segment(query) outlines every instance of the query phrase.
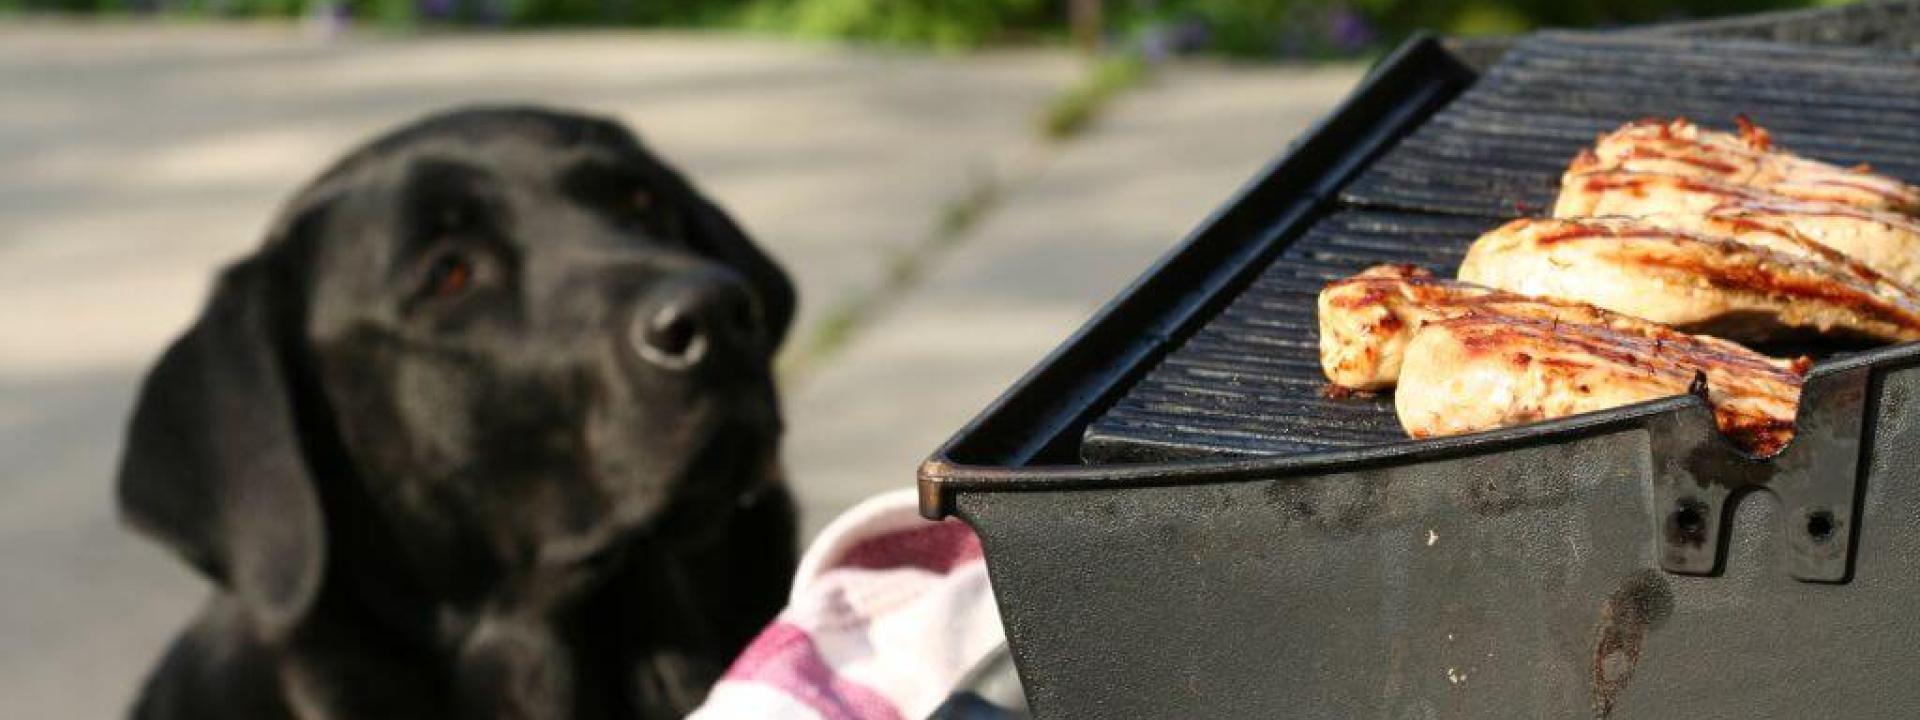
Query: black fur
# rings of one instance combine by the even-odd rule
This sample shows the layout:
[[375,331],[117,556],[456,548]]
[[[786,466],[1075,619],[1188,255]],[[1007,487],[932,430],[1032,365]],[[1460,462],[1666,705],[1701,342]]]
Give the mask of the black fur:
[[[118,484],[125,518],[175,551],[217,585],[213,600],[161,660],[133,712],[139,718],[652,718],[684,715],[739,649],[782,605],[796,556],[794,510],[776,466],[779,420],[768,362],[793,313],[793,291],[785,275],[720,211],[614,122],[531,108],[490,108],[439,114],[378,139],[342,160],[294,197],[261,249],[224,271],[200,320],[170,348],[144,383],[129,433]],[[662,307],[692,288],[706,295],[717,330],[680,366],[642,357]]]

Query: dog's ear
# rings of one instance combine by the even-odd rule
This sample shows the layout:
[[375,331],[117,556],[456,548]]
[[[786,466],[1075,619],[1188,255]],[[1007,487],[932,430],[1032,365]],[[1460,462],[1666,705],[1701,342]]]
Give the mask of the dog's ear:
[[299,440],[288,378],[289,343],[284,340],[299,326],[287,283],[279,282],[266,255],[258,255],[224,271],[197,323],[170,347],[143,384],[128,432],[118,476],[119,502],[126,521],[180,553],[188,562],[235,593],[270,639],[281,636],[302,618],[318,594],[325,568],[325,529],[319,500]]

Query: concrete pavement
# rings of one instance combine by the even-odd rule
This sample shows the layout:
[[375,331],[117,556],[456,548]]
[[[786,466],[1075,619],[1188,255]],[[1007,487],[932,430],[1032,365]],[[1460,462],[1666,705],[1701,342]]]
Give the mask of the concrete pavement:
[[1003,205],[932,266],[922,283],[789,390],[789,462],[812,529],[857,497],[909,483],[916,461],[1205,214],[1358,76],[1354,70],[1180,68],[1123,102],[1084,139],[1055,149],[1038,146],[1032,120],[1046,98],[1074,77],[1077,61],[1063,54],[1024,52],[949,59],[725,37],[615,33],[319,41],[287,27],[0,26],[0,587],[0,714],[9,717],[110,717],[121,713],[142,673],[203,595],[202,584],[170,557],[118,528],[109,480],[134,382],[193,314],[215,267],[251,247],[278,203],[312,172],[366,135],[436,108],[475,101],[524,100],[580,107],[622,117],[733,212],[795,275],[804,299],[800,337],[830,308],[880,282],[891,257],[928,237],[942,211],[984,175],[1011,178]]
[[911,484],[917,464],[1182,238],[1344,95],[1360,77],[1356,67],[1289,69],[1186,65],[1163,68],[1153,83],[1121,98],[1091,130],[1006,189],[1006,200],[901,303],[888,309],[843,353],[792,394],[788,458],[796,477],[808,485],[806,527],[810,533],[845,506],[874,493]]

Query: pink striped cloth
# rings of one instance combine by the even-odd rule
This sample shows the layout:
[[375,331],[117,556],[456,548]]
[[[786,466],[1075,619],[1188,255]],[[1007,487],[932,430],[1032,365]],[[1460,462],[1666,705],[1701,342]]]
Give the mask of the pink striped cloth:
[[917,514],[916,493],[908,489],[871,498],[834,520],[815,540],[801,560],[788,608],[739,656],[691,720],[921,720],[941,705],[958,681],[1004,642],[1001,627],[977,537],[960,521],[927,522]]

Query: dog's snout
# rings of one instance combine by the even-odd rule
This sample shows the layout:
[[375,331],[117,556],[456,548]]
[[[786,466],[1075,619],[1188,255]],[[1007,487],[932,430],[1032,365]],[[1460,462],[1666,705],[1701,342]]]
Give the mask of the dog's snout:
[[656,287],[643,298],[634,318],[632,340],[640,356],[652,365],[672,370],[688,369],[709,360],[718,352],[736,351],[755,342],[759,332],[758,312],[744,281],[730,273],[719,271],[702,271],[673,278]]

